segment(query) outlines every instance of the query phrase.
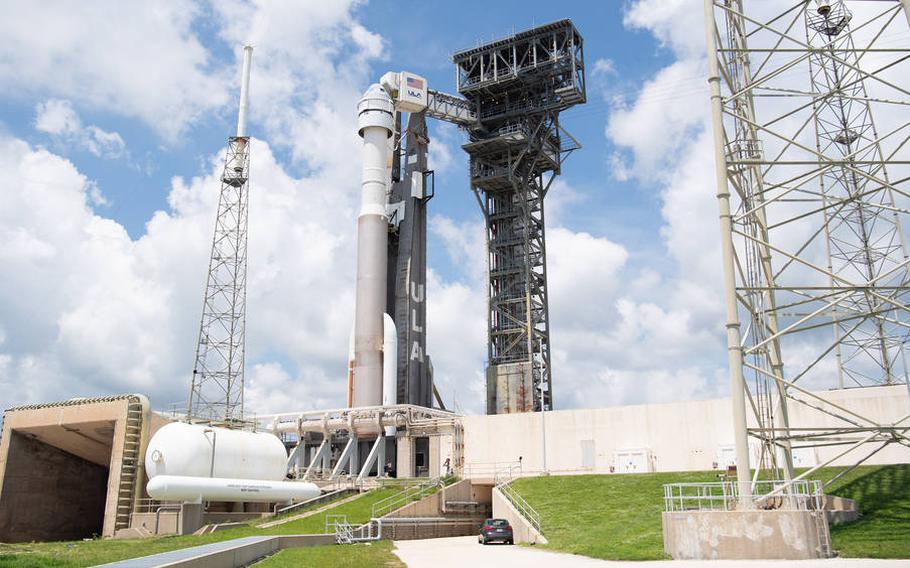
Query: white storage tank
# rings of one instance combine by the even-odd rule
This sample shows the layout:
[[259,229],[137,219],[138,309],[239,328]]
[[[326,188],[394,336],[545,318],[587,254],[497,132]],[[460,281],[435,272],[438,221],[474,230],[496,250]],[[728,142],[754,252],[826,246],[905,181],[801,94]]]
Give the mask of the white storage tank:
[[175,422],[162,427],[149,442],[145,458],[146,471],[150,479],[159,475],[260,480],[284,480],[287,472],[287,453],[283,443],[274,435],[266,433],[255,433],[208,426]]

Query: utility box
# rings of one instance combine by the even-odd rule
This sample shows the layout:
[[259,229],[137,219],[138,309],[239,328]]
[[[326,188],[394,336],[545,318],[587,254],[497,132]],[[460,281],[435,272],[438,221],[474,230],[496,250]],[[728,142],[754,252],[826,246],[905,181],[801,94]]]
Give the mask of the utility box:
[[637,449],[617,450],[614,454],[614,468],[616,473],[646,473],[652,471],[651,462],[651,453],[649,449],[643,448]]

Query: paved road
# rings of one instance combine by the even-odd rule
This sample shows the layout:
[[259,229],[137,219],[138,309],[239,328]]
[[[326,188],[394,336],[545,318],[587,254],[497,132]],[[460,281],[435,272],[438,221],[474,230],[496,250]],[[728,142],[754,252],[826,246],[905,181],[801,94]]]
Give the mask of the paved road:
[[556,553],[533,547],[492,544],[485,546],[479,544],[474,536],[465,537],[404,541],[396,541],[396,555],[410,568],[481,568],[485,567],[506,568],[527,568],[541,566],[549,568],[729,568],[737,567],[748,568],[780,568],[793,566],[799,568],[910,568],[910,560],[895,561],[842,559],[798,561],[685,561],[621,562],[597,560],[575,555]]

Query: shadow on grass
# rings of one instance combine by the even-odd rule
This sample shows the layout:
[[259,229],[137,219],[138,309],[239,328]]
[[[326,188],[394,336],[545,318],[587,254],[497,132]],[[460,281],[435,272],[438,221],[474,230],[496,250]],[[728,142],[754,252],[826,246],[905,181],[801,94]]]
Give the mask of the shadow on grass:
[[910,465],[903,464],[877,468],[840,483],[835,484],[826,491],[831,494],[856,500],[862,516],[858,521],[830,528],[834,546],[844,557],[910,558]]
[[[903,509],[910,504],[910,465],[899,465],[888,467],[879,468],[850,480],[842,484],[837,484],[827,492],[835,495],[856,500],[863,515],[873,515],[878,516],[883,513],[887,515],[895,509]],[[910,520],[905,517],[898,517],[904,520]]]

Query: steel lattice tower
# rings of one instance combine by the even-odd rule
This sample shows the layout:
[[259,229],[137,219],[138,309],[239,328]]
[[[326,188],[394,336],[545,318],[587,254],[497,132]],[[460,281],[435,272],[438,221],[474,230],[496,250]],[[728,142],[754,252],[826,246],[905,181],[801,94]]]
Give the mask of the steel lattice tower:
[[229,138],[223,173],[210,260],[187,413],[190,420],[235,424],[243,421],[246,294],[249,156],[249,138],[245,134],[249,78],[252,47],[245,45],[237,135]]
[[470,157],[471,186],[485,217],[489,275],[487,401],[488,414],[553,409],[546,261],[544,199],[567,154],[581,146],[559,124],[559,113],[586,100],[582,38],[570,20],[562,20],[454,54],[459,92],[471,103],[479,121],[468,129],[470,142],[463,146]]
[[[907,303],[907,256],[893,190],[874,181],[878,177],[887,184],[889,177],[865,82],[859,70],[860,57],[849,29],[851,15],[842,2],[837,0],[824,8],[806,12],[807,43],[817,48],[809,58],[812,92],[832,94],[818,99],[814,111],[818,152],[841,157],[842,164],[829,169],[820,179],[825,206],[829,280],[833,288],[842,288],[845,281],[860,279],[873,283],[868,291],[850,294],[832,310],[837,344],[839,388],[905,382],[906,374],[901,356],[907,333],[906,313],[893,313],[893,306]],[[858,321],[855,314],[877,314]]]
[[[892,1],[864,2],[861,18],[852,17],[842,1],[793,2],[778,11],[763,1],[705,0],[709,74],[726,301],[727,335],[740,491],[743,506],[751,506],[749,463],[775,470],[786,479],[801,479],[843,456],[858,464],[891,443],[909,445],[910,415],[890,424],[837,404],[835,387],[889,385],[908,381],[903,354],[910,324],[908,260],[902,230],[908,216],[907,148],[910,141],[910,90],[893,79],[909,72],[907,40],[895,42],[895,34],[906,34],[908,21],[899,3]],[[811,408],[818,424],[791,430],[788,417],[795,405]],[[811,450],[819,463],[797,477],[793,475],[793,455]],[[888,115],[886,129],[877,130],[873,116]]]

